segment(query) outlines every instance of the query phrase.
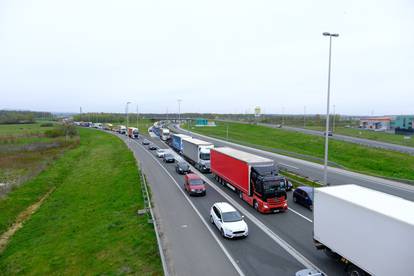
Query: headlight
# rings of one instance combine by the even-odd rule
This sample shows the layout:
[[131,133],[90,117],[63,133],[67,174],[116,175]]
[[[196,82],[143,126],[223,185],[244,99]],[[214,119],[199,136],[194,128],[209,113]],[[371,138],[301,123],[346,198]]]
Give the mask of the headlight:
[[195,189],[191,189],[191,192],[195,192],[196,190]]

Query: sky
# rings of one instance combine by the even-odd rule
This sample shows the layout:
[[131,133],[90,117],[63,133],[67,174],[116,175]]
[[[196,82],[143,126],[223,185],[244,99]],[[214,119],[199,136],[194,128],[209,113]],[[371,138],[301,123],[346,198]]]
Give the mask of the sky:
[[326,113],[329,39],[321,34],[326,31],[340,34],[332,42],[331,111],[335,104],[335,113],[356,115],[414,114],[414,0],[376,1],[338,1],[334,0],[296,1],[242,1],[214,1],[176,0],[161,1],[119,0],[115,1],[59,0],[0,0],[0,109],[16,109],[69,112],[79,112],[80,106],[84,112],[124,112],[126,102],[131,101],[130,109],[145,113],[152,112],[160,113],[177,112],[180,98],[182,112],[251,113],[257,105],[263,113],[320,114]]

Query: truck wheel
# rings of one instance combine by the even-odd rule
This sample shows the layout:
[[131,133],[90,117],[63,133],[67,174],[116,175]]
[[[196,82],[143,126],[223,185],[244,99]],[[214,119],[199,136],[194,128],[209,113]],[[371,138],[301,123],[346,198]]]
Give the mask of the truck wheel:
[[243,193],[240,191],[238,191],[239,197],[241,199],[243,199]]
[[349,266],[347,270],[349,271],[347,271],[349,276],[365,276],[366,274],[365,272],[356,266],[352,264],[350,265]]
[[259,212],[259,206],[257,201],[254,201],[253,204],[254,209]]

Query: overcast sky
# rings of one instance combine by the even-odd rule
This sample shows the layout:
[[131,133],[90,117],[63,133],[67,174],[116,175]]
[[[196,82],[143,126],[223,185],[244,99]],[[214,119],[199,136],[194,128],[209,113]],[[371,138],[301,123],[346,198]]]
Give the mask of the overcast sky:
[[252,112],[257,105],[266,113],[303,113],[305,105],[307,113],[324,113],[326,108],[329,39],[321,35],[323,31],[336,32],[341,35],[333,40],[331,89],[332,102],[338,114],[414,114],[414,0],[390,1],[240,1],[153,0],[139,1],[34,0],[30,1],[0,0],[0,109],[20,109],[77,112],[81,105],[84,112],[123,112],[126,101],[131,101],[133,111],[138,103],[141,112],[178,112],[177,99],[182,99],[182,112],[204,112],[237,113]]

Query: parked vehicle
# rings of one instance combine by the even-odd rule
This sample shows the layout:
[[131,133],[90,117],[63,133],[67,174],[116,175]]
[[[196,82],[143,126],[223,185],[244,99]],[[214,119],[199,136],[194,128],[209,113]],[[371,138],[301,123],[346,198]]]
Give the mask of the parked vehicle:
[[161,135],[160,136],[161,140],[166,141],[169,139],[170,139],[170,130],[167,128],[162,128],[160,132]]
[[183,148],[182,154],[186,160],[196,168],[202,172],[210,172],[210,150],[215,146],[208,142],[197,139],[191,138],[182,138]]
[[395,275],[413,275],[414,268],[413,263],[414,233],[414,202],[410,201],[388,194],[352,184],[319,188],[314,189],[314,228],[313,233],[316,248],[325,250],[326,254],[345,264],[348,275],[374,275],[378,276]]
[[220,231],[222,236],[226,238],[247,237],[248,235],[248,227],[243,219],[244,217],[233,207],[229,204],[225,202],[219,202],[214,204],[211,208],[210,213],[210,222],[216,226]]
[[302,205],[310,209],[311,211],[313,208],[313,188],[308,186],[302,186],[295,189],[292,196],[294,202]]
[[148,145],[151,143],[146,139],[145,138],[142,142],[141,141],[142,145]]
[[191,195],[199,195],[203,196],[206,195],[206,187],[204,182],[197,174],[191,173],[189,173],[184,176],[184,187],[187,192]]
[[177,173],[181,174],[185,174],[190,172],[191,171],[189,166],[186,162],[182,161],[181,162],[177,162],[176,167],[175,169]]
[[156,154],[158,158],[162,158],[164,155],[165,154],[165,150],[163,149],[158,149],[156,152]]
[[148,149],[151,150],[156,150],[159,148],[154,144],[149,144]]
[[174,150],[180,154],[182,154],[183,149],[183,145],[182,140],[184,138],[191,138],[190,136],[182,134],[173,134],[171,137],[171,145]]
[[285,177],[278,175],[275,165],[273,160],[262,157],[228,147],[211,149],[211,170],[216,180],[220,183],[227,186],[240,195],[238,196],[260,212],[265,213],[284,211],[288,209],[286,188],[287,182]]
[[137,128],[133,127],[128,127],[128,135],[130,138],[137,139],[139,138],[139,130]]
[[174,163],[175,161],[174,156],[170,153],[166,153],[165,155],[164,153],[163,160],[166,163]]

